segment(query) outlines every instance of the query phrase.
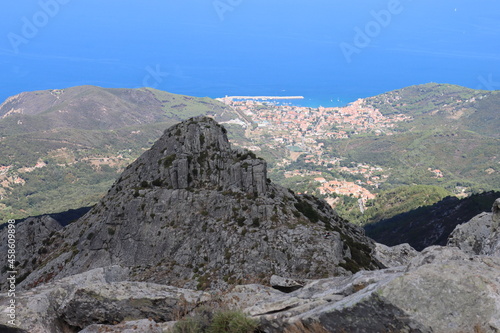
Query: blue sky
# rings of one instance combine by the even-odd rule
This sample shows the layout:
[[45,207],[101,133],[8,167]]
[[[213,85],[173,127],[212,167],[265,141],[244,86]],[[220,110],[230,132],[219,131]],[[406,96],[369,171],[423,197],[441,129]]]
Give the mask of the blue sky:
[[500,89],[500,2],[496,0],[390,1],[284,0],[186,0],[182,1],[160,0],[135,1],[129,0],[36,0],[4,3],[0,16],[0,99],[24,91],[90,84],[108,87],[140,87],[146,85],[176,93],[215,97],[227,94],[298,94],[317,99],[338,98],[345,101],[376,94],[414,84],[437,82],[459,84],[473,88]]

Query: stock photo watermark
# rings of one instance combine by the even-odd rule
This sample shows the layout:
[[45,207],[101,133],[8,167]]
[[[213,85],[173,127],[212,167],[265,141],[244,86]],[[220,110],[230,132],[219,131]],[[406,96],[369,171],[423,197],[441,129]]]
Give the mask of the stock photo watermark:
[[372,43],[372,41],[382,33],[382,31],[390,25],[394,17],[402,13],[404,8],[400,0],[390,0],[387,4],[387,8],[376,11],[377,10],[371,10],[370,15],[373,19],[366,23],[363,28],[358,26],[354,27],[355,34],[351,43],[341,42],[339,46],[345,59],[348,63],[352,63],[354,54],[359,54]]
[[161,83],[165,80],[165,78],[169,76],[169,72],[162,72],[160,65],[156,65],[155,68],[148,66],[145,69],[148,74],[144,77],[142,83],[143,87],[158,88]]
[[16,326],[16,280],[17,276],[16,265],[16,229],[15,220],[10,219],[12,220],[8,220],[7,247],[7,267],[8,271],[7,284],[8,289],[7,293],[8,301],[7,309],[5,309],[8,317],[7,321],[9,325]]
[[223,21],[225,20],[225,16],[228,12],[232,12],[233,11],[239,6],[243,3],[243,0],[214,0],[212,4],[220,20]]
[[481,89],[490,90],[500,90],[500,81],[495,81],[493,77],[493,74],[489,74],[486,78],[482,75],[478,76],[477,80],[480,82],[480,86],[479,84],[476,89],[478,89],[483,90]]
[[41,29],[42,29],[48,25],[52,18],[58,15],[63,5],[66,5],[73,0],[40,0],[38,3],[40,10],[36,11],[30,18],[25,16],[21,18],[22,25],[19,33],[12,32],[8,33],[7,37],[13,50],[17,55],[20,51],[19,46],[26,45],[38,35]]

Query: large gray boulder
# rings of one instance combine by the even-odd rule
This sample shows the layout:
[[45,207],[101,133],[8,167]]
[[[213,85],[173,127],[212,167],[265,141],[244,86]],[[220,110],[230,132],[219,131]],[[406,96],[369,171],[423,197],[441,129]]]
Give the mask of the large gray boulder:
[[425,250],[411,261],[411,265],[371,272],[363,271],[351,277],[339,277],[315,281],[292,293],[269,298],[245,309],[246,313],[261,319],[263,332],[282,332],[284,327],[298,325],[307,327],[320,326],[328,332],[436,332],[440,333],[457,332],[500,332],[500,259],[483,256],[470,256],[455,248],[432,247]]
[[383,266],[388,267],[394,267],[406,265],[410,263],[412,259],[418,255],[418,251],[417,251],[408,244],[406,243],[390,247],[376,242],[376,246],[373,255]]
[[493,226],[496,230],[497,229],[500,227],[500,198],[498,198],[494,203],[492,209],[492,214]]
[[[160,322],[166,322],[174,320],[191,311],[198,305],[209,300],[209,295],[202,292],[143,282],[136,282],[124,281],[128,274],[128,270],[118,266],[99,268],[53,282],[16,294],[16,308],[17,322],[20,328],[32,333],[61,333],[76,332],[93,325],[109,325],[127,321],[149,319]],[[5,309],[10,299],[7,294],[0,294],[0,307]],[[0,320],[0,325],[7,325],[7,318],[2,316]]]
[[142,319],[140,320],[132,321],[128,321],[118,324],[114,325],[94,324],[87,327],[78,333],[104,333],[102,332],[111,333],[162,333],[168,330],[165,325],[161,325],[150,319]]
[[209,299],[208,295],[201,292],[150,283],[124,281],[105,284],[97,284],[76,288],[59,306],[58,313],[61,319],[73,327],[83,328],[96,323],[117,323],[127,320],[138,320],[146,318],[159,322],[166,322],[176,320],[184,313],[190,312],[199,304]]
[[491,213],[485,212],[476,216],[468,222],[457,226],[450,236],[447,245],[457,247],[463,251],[470,254],[480,254],[500,257],[500,199],[497,199],[493,205]]
[[[54,283],[44,284],[25,292],[16,291],[16,321],[20,328],[24,329],[32,333],[59,333],[72,332],[71,328],[65,321],[60,318],[59,309],[60,305],[79,288],[84,288],[88,286],[106,285],[111,283],[125,280],[128,275],[128,271],[118,266],[112,266],[110,267],[100,268],[61,280]],[[6,292],[0,295],[0,308],[5,309],[11,299]],[[7,324],[8,317],[1,316],[0,320],[0,324]]]

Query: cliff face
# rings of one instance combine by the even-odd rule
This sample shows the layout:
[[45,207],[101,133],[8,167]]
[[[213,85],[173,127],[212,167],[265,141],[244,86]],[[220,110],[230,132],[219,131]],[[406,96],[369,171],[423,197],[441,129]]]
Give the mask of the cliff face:
[[47,239],[31,247],[33,253],[18,259],[20,263],[21,288],[30,288],[41,283],[109,265],[118,265],[130,267],[130,280],[148,281],[190,288],[222,288],[230,284],[253,281],[268,280],[274,274],[298,278],[318,278],[348,274],[363,269],[378,268],[378,262],[372,258],[373,242],[366,237],[361,229],[345,222],[323,201],[310,196],[300,196],[271,182],[267,177],[266,162],[248,151],[232,150],[226,136],[225,129],[209,118],[199,117],[181,123],[167,130],[154,145],[126,169],[104,198],[84,216],[61,230],[52,232]]

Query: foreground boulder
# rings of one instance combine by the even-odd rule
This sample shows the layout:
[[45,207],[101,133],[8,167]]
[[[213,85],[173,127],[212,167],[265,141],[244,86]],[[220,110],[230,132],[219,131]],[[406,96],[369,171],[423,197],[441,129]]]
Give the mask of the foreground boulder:
[[[288,293],[260,284],[240,285],[221,293],[209,293],[144,282],[133,282],[124,280],[128,275],[128,269],[117,266],[100,268],[43,285],[17,294],[19,327],[17,332],[45,333],[108,332],[152,333],[169,332],[173,325],[172,321],[202,309],[212,311],[221,308],[241,309],[248,315],[260,321],[259,331],[269,333],[296,332],[431,332],[435,333],[464,332],[500,332],[500,258],[467,254],[457,248],[436,246],[427,249],[413,258],[408,265],[373,271],[361,271],[353,275],[306,281],[300,289]],[[0,307],[5,308],[9,299],[6,294],[0,294]],[[6,318],[2,317],[0,325],[7,325]]]
[[96,324],[89,326],[83,330],[78,333],[82,333],[143,333],[162,333],[168,331],[168,329],[172,327],[172,325],[165,325],[159,324],[154,321],[150,319],[143,319],[141,320],[124,322],[116,325],[112,325]]
[[[93,325],[108,325],[117,324],[123,321],[150,319],[156,322],[166,322],[174,320],[191,311],[198,305],[208,300],[210,295],[202,292],[143,282],[136,282],[124,281],[128,274],[128,270],[118,266],[99,268],[40,286],[16,295],[17,324],[23,329],[32,333],[57,333],[76,332]],[[7,294],[0,294],[0,307],[6,308],[10,299]],[[3,317],[1,323],[8,323]],[[151,326],[157,328],[157,324]]]
[[470,256],[457,249],[442,247],[432,247],[425,250],[407,266],[371,272],[363,271],[351,277],[339,277],[315,281],[292,293],[269,297],[264,293],[265,300],[245,309],[247,313],[261,319],[263,323],[262,330],[269,333],[283,332],[284,327],[320,327],[326,332],[494,332],[500,331],[500,259],[482,256]]
[[418,255],[418,252],[414,249],[407,243],[398,245],[391,247],[384,245],[385,244],[376,243],[376,246],[373,255],[383,266],[388,267],[396,267],[406,265],[410,263],[412,259]]
[[474,254],[479,254],[500,257],[500,199],[497,199],[493,205],[491,213],[485,212],[476,216],[467,223],[457,226],[450,236],[447,245],[457,247],[467,253]]

